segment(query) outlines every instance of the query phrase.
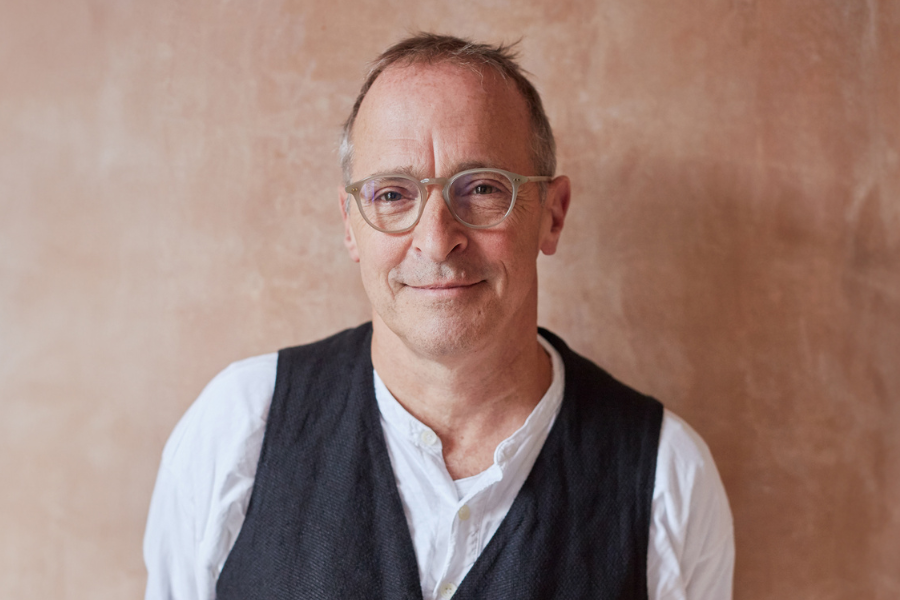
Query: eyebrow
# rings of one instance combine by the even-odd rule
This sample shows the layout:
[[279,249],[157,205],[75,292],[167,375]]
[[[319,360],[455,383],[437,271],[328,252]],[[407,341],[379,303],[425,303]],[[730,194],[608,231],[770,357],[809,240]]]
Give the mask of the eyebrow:
[[[400,174],[409,176],[415,179],[424,179],[420,176],[421,170],[408,165],[379,171],[366,177],[381,177]],[[469,169],[482,168],[491,168],[504,169],[504,167],[494,165],[481,161],[465,161],[467,162],[457,163],[451,171],[448,177]]]
[[379,171],[366,177],[381,177],[400,174],[409,176],[415,178],[419,177],[412,166],[405,166],[401,167],[397,167]]
[[500,165],[488,163],[480,161],[468,161],[455,165],[454,174],[471,169],[480,168],[498,169],[505,170],[510,170],[504,165]]

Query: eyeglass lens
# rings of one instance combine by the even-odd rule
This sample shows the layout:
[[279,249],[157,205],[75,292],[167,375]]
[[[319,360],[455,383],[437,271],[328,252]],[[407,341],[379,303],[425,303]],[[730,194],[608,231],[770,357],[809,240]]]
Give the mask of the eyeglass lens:
[[[451,209],[457,218],[467,224],[479,227],[490,226],[501,222],[509,210],[513,197],[513,184],[505,174],[490,171],[479,171],[462,175],[454,179],[448,190]],[[402,177],[384,176],[367,179],[361,187],[359,194],[360,203],[367,219],[375,226],[386,231],[399,231],[412,226],[418,216],[422,199],[418,183]]]

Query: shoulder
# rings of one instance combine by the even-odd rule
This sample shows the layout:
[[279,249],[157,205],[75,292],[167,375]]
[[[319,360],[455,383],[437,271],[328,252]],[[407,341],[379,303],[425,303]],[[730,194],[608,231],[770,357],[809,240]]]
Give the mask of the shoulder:
[[659,593],[657,597],[681,597],[677,593],[687,593],[687,597],[730,598],[734,551],[732,516],[723,484],[708,446],[696,431],[685,420],[665,409],[660,435],[652,509],[650,551],[648,555],[648,584]]
[[618,380],[593,361],[575,352],[560,338],[546,329],[539,328],[539,335],[551,345],[562,359],[562,367],[565,372],[565,384],[566,396],[578,402],[579,410],[599,414],[602,422],[612,418],[625,425],[648,425],[656,431],[650,437],[654,449],[663,415],[663,406],[659,401],[636,390]]
[[362,358],[370,359],[368,349],[371,344],[372,326],[370,321],[357,327],[343,330],[326,338],[307,344],[282,349],[278,354],[278,368],[288,379],[296,376],[307,377],[327,373],[331,374],[337,371],[343,371],[357,363]]
[[245,451],[247,445],[254,445],[254,437],[263,433],[274,389],[277,366],[277,353],[271,353],[242,360],[231,364],[210,381],[176,426],[167,443],[163,455],[163,464],[169,468],[177,471],[185,469],[188,463],[205,462],[214,462]]
[[660,433],[659,452],[657,466],[657,482],[663,484],[657,492],[657,496],[666,492],[688,492],[696,484],[718,476],[710,450],[700,435],[683,419],[671,411],[665,409]]
[[144,541],[144,555],[148,573],[147,597],[212,597],[216,577],[240,529],[252,489],[276,376],[277,354],[267,354],[231,364],[211,381],[177,424],[165,447],[150,507]]

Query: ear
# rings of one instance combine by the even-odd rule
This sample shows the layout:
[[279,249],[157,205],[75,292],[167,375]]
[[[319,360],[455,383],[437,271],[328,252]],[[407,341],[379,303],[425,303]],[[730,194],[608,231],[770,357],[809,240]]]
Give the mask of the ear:
[[345,232],[344,243],[350,257],[355,262],[359,262],[359,255],[357,246],[350,219],[350,215],[352,198],[345,190],[343,186],[338,186],[338,195],[339,205],[342,216]]
[[558,176],[549,183],[542,214],[540,249],[546,255],[551,255],[556,252],[557,246],[564,224],[566,215],[569,207],[571,194],[569,177],[565,176]]

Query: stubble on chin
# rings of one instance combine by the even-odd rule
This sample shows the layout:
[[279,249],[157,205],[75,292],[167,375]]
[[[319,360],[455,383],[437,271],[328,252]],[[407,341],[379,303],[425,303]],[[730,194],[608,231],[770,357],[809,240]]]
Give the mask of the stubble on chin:
[[387,324],[398,336],[406,347],[416,355],[437,360],[460,356],[473,353],[479,346],[478,327],[473,327],[471,323],[464,323],[434,319],[429,319],[410,328],[407,323],[400,327],[393,327]]
[[489,323],[485,315],[490,311],[481,306],[461,306],[457,303],[449,302],[440,302],[430,306],[425,311],[420,307],[414,319],[406,319],[406,344],[423,355],[445,358],[464,353],[471,353],[481,346],[485,336],[489,334]]

